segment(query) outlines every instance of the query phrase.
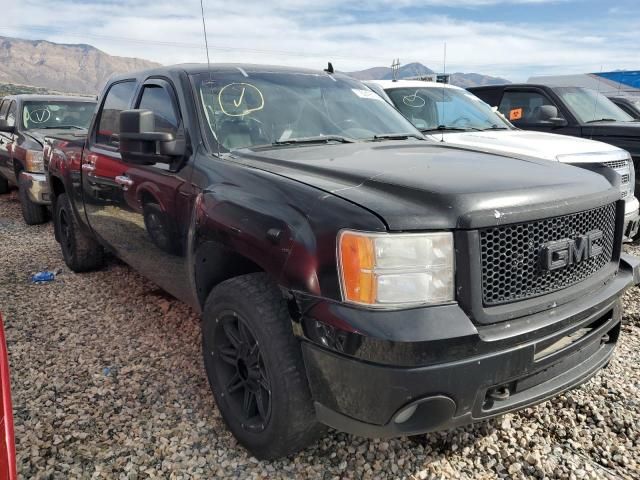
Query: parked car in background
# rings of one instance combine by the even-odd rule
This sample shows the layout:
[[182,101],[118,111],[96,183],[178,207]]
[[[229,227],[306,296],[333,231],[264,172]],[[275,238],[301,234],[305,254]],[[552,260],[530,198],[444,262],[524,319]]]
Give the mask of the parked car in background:
[[[640,123],[613,103],[613,102],[597,91],[578,87],[564,86],[553,86],[526,83],[493,86],[471,87],[467,89],[490,105],[495,107],[518,128],[561,134],[597,140],[614,145],[631,153],[636,172],[640,163]],[[640,180],[636,175],[635,184],[635,194],[637,198],[640,193]]]
[[460,426],[529,406],[583,383],[610,361],[620,333],[622,291],[640,280],[640,261],[621,252],[625,206],[618,188],[601,175],[558,162],[512,158],[431,143],[396,110],[361,83],[342,74],[294,68],[254,65],[181,65],[116,76],[106,84],[86,139],[68,132],[47,137],[45,161],[53,199],[55,232],[66,264],[76,272],[100,267],[107,248],[161,287],[202,313],[202,352],[207,375],[221,415],[232,433],[258,458],[275,458],[299,451],[324,433],[324,426],[371,437],[410,435]]
[[29,225],[39,224],[47,221],[47,207],[50,203],[50,195],[44,173],[43,160],[43,145],[44,135],[55,130],[83,130],[87,128],[95,108],[95,99],[71,96],[27,95],[5,96],[0,102],[0,194],[7,193],[11,184],[17,186],[24,220]]
[[11,396],[11,390],[8,355],[2,315],[0,313],[0,480],[15,480],[17,477],[13,415]]
[[369,87],[377,87],[383,91],[386,98],[415,126],[432,140],[454,145],[512,156],[550,160],[575,165],[593,170],[606,176],[619,187],[625,202],[625,235],[629,240],[637,236],[639,223],[639,204],[634,194],[635,170],[628,152],[609,144],[580,138],[574,138],[543,132],[524,131],[516,128],[502,116],[493,111],[491,107],[470,92],[458,87],[440,83],[409,80],[376,80],[365,82]]
[[608,98],[615,104],[624,111],[636,120],[640,120],[640,96],[609,96]]

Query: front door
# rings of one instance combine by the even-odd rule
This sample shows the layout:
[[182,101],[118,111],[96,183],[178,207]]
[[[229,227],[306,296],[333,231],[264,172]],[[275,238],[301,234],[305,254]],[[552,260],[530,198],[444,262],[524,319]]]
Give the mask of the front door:
[[[498,107],[499,111],[515,126],[524,130],[530,130],[569,135],[580,136],[580,129],[568,126],[567,117],[562,107],[555,102],[542,90],[534,87],[530,88],[523,88],[519,87],[505,90]],[[565,120],[565,125],[555,124],[547,119],[546,115],[550,110],[555,112],[555,118]]]
[[[127,96],[134,91],[127,86],[122,86],[112,102],[109,97],[114,88],[121,84],[114,84],[107,95],[101,116],[97,121],[95,141],[86,152],[82,174],[86,179],[84,190],[89,222],[93,229],[123,260],[173,295],[189,303],[193,303],[186,261],[186,240],[194,197],[190,182],[190,167],[182,167],[186,162],[177,161],[175,165],[158,164],[148,165],[134,165],[123,162],[118,149],[119,122],[115,120],[121,111],[131,107],[150,110],[155,114],[156,131],[170,132],[179,135],[184,128],[180,108],[171,84],[163,79],[149,79],[134,99]],[[121,103],[116,102],[116,98],[122,99]]]

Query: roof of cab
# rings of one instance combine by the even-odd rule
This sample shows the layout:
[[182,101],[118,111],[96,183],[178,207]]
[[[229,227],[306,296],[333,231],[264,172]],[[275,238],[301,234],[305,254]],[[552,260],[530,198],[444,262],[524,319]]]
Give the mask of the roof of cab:
[[376,84],[387,90],[397,88],[424,88],[451,89],[464,90],[461,88],[453,85],[441,83],[418,80],[370,80],[363,83],[372,83]]
[[57,95],[35,94],[19,94],[17,95],[8,95],[2,98],[3,101],[5,99],[10,100],[31,101],[70,101],[87,102],[96,103],[96,99],[95,96],[89,96]]
[[170,73],[185,73],[189,75],[208,73],[210,70],[212,73],[235,72],[245,75],[249,75],[253,72],[296,73],[313,74],[323,74],[328,75],[328,73],[320,69],[308,69],[296,67],[255,64],[229,63],[213,63],[209,66],[205,63],[185,63],[158,67],[151,69],[113,75],[108,82],[128,79],[145,77]]

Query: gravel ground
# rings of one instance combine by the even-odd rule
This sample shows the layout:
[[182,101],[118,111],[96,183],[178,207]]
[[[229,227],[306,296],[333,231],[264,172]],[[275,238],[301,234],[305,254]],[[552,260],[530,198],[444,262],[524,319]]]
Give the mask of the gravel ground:
[[[634,288],[625,295],[625,323],[622,340],[610,367],[582,387],[539,406],[470,427],[411,439],[370,440],[332,432],[323,441],[292,458],[275,462],[259,462],[239,446],[225,428],[209,390],[201,360],[198,317],[190,308],[167,295],[114,258],[99,272],[77,275],[66,269],[50,225],[29,228],[23,223],[15,193],[0,198],[0,309],[4,312],[11,366],[18,468],[22,478],[114,478],[135,479],[158,478],[412,478],[640,478],[640,292]],[[46,268],[63,271],[52,284],[30,285],[29,275]],[[640,247],[627,248],[640,256]]]

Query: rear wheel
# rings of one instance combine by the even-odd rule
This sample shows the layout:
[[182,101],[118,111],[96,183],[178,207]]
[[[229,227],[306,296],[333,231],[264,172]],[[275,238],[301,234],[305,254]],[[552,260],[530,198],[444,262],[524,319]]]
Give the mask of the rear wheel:
[[254,456],[264,459],[273,459],[297,452],[316,440],[324,433],[325,427],[317,422],[307,381],[299,343],[293,335],[286,302],[281,293],[266,274],[256,273],[233,278],[218,285],[207,299],[203,315],[202,332],[204,362],[211,388],[223,418],[234,435]]
[[0,194],[5,194],[9,192],[9,184],[7,180],[2,176],[0,174]]
[[27,225],[36,225],[44,223],[47,221],[48,214],[47,209],[45,206],[32,202],[29,197],[28,192],[30,181],[25,178],[19,177],[18,184],[19,182],[19,196],[21,207],[23,217]]
[[66,194],[62,194],[56,198],[54,219],[56,232],[57,232],[65,262],[70,269],[76,272],[82,272],[96,269],[103,265],[104,258],[104,252],[102,246],[98,244],[96,240],[92,238],[83,232],[77,222],[72,209],[68,196]]

